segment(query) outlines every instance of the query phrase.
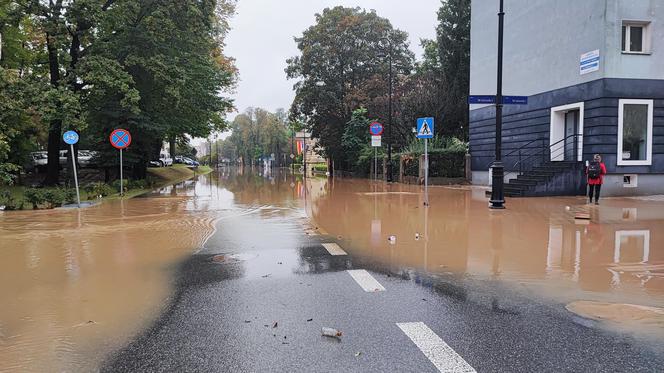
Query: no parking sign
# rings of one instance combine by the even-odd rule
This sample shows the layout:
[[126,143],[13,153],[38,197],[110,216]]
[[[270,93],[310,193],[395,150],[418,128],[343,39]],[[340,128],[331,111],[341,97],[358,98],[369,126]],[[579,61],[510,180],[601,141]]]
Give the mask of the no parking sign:
[[120,196],[124,195],[123,194],[123,171],[122,150],[128,147],[131,143],[132,139],[131,135],[128,130],[122,129],[116,129],[110,134],[109,139],[112,146],[120,150]]

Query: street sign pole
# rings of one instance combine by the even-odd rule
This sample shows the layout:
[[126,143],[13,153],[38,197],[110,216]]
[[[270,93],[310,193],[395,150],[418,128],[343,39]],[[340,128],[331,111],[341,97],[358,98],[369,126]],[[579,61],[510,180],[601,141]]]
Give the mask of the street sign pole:
[[435,119],[432,117],[428,117],[424,118],[417,118],[417,124],[416,137],[420,139],[424,139],[424,182],[425,186],[424,195],[424,206],[429,206],[428,189],[428,170],[429,166],[428,151],[428,139],[434,138],[435,123]]
[[74,155],[74,146],[72,143],[70,146],[70,151],[72,162],[73,172],[74,176],[75,186],[77,198],[77,204],[80,209],[81,205],[79,187],[77,176],[76,161]]
[[492,188],[491,199],[489,204],[489,208],[494,209],[505,209],[504,190],[504,167],[502,161],[501,146],[502,148],[502,114],[503,104],[502,87],[503,65],[503,41],[504,19],[504,0],[500,0],[500,9],[498,15],[499,19],[498,26],[498,44],[497,67],[497,82],[496,105],[495,151],[495,160],[491,166],[492,174]]
[[120,161],[120,195],[122,198],[123,194],[123,163],[122,150],[121,148],[119,153]]
[[79,136],[77,132],[69,130],[71,131],[66,131],[63,135],[63,139],[65,143],[70,145],[70,154],[72,161],[72,168],[74,177],[76,193],[77,197],[77,205],[79,209],[81,207],[80,196],[78,181],[77,177],[76,160],[74,154],[74,146],[79,140]]
[[120,194],[121,198],[124,194],[123,179],[123,149],[127,148],[131,143],[131,135],[127,130],[123,129],[116,129],[111,133],[110,138],[111,145],[120,151],[119,155],[120,159]]
[[378,148],[374,147],[374,180],[376,183],[377,179],[377,149]]
[[425,175],[425,200],[424,204],[425,206],[429,206],[428,190],[428,170],[429,166],[428,151],[428,139],[426,138],[424,139],[425,159],[424,169]]

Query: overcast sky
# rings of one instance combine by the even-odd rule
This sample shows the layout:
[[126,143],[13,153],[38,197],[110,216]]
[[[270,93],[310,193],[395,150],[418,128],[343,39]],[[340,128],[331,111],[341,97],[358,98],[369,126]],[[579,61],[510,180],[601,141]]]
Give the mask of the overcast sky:
[[[240,80],[234,96],[236,108],[241,112],[248,107],[259,107],[272,111],[278,108],[288,109],[294,96],[292,87],[295,82],[287,80],[285,75],[286,59],[297,55],[298,51],[293,37],[298,36],[315,21],[314,15],[327,7],[341,6],[357,6],[367,9],[375,9],[378,15],[389,19],[394,27],[407,32],[410,38],[410,46],[417,58],[421,58],[422,50],[419,44],[420,38],[434,38],[437,21],[437,13],[441,0],[256,0],[238,0],[237,13],[231,21],[231,30],[228,36],[225,54],[236,59],[236,65],[239,70]],[[235,113],[228,117],[233,118]]]

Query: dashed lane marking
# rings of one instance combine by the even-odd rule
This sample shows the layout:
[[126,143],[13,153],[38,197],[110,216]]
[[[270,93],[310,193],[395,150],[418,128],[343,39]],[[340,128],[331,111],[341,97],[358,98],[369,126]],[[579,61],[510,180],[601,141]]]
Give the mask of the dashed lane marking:
[[398,323],[396,324],[413,342],[434,365],[440,372],[449,373],[476,373],[475,369],[471,366],[424,323],[422,322],[409,322],[405,323]]
[[338,255],[347,255],[347,254],[338,244],[334,243],[323,243],[322,245],[330,254],[335,256]]
[[385,288],[370,274],[365,270],[347,270],[350,276],[362,287],[364,291],[369,292],[385,291]]

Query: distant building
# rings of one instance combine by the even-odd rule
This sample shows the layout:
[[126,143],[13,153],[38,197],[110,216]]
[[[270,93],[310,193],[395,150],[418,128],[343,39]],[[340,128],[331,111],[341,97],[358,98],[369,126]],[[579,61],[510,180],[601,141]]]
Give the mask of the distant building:
[[317,153],[323,150],[318,147],[318,140],[312,137],[310,133],[304,132],[298,132],[295,134],[296,152],[297,155],[302,154],[303,150],[305,149],[304,145],[306,145],[305,157],[307,163],[326,163],[326,159]]
[[[512,179],[522,172],[521,180],[512,180],[506,191],[512,193],[523,191],[532,195],[579,194],[583,191],[583,180],[570,191],[569,186],[583,169],[582,162],[592,159],[593,153],[601,154],[608,170],[603,191],[604,195],[619,195],[664,193],[664,1],[640,0],[507,0],[505,4],[504,63],[503,94],[529,96],[528,105],[505,105],[504,110],[502,151],[506,170],[506,179]],[[497,19],[498,2],[491,0],[472,0],[470,95],[496,95]],[[472,179],[475,184],[489,184],[489,167],[494,158],[495,111],[493,107],[472,105],[470,113],[470,150],[472,158]],[[537,166],[548,168],[548,172],[537,173]]]

